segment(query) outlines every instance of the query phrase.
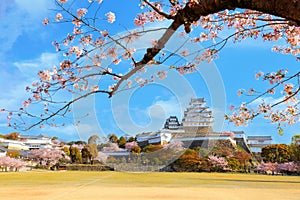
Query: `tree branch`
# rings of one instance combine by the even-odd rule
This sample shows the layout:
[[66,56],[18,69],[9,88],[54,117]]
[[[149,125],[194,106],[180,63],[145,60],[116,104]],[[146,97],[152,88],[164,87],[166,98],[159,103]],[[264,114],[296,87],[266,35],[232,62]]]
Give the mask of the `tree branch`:
[[161,11],[157,8],[151,3],[147,0],[143,0],[146,4],[150,6],[153,10],[167,19],[174,19],[174,17],[165,13]]

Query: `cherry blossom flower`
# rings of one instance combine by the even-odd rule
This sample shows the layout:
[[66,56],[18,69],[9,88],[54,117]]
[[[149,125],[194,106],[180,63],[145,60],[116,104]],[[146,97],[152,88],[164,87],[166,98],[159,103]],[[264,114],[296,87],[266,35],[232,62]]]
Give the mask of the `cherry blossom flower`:
[[84,8],[80,8],[77,10],[77,14],[78,18],[83,18],[81,17],[85,16],[85,14],[86,14],[88,10]]
[[259,78],[260,77],[264,75],[264,73],[260,71],[261,72],[256,73],[255,75],[255,79],[258,80]]
[[50,23],[49,19],[47,18],[45,18],[42,23],[44,25],[46,25]]
[[57,0],[61,3],[65,3],[69,0]]
[[166,78],[167,76],[167,75],[165,71],[161,71],[156,73],[160,80],[162,80]]
[[293,90],[294,86],[291,84],[285,84],[284,86],[284,90],[287,94],[288,95],[292,95],[293,94]]
[[130,88],[131,88],[132,82],[133,81],[129,80],[127,82],[127,87]]
[[99,88],[99,86],[97,85],[93,86],[92,85],[91,90],[92,92],[97,91]]
[[74,19],[72,20],[72,24],[74,24],[76,26],[80,26],[82,23],[83,22],[79,19]]
[[189,55],[188,50],[183,50],[185,51],[181,52],[181,55],[185,57]]
[[114,13],[110,12],[109,12],[104,15],[107,17],[107,21],[110,23],[113,23],[116,19],[116,17]]
[[62,14],[61,13],[57,13],[55,17],[55,20],[58,21],[62,20],[63,18]]
[[153,47],[159,46],[158,45],[158,40],[152,40],[151,43]]

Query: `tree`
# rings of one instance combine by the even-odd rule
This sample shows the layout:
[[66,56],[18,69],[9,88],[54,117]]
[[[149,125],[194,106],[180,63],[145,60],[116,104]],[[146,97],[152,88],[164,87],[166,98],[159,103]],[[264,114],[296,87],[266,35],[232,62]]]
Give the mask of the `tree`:
[[87,147],[90,153],[91,157],[91,161],[95,160],[93,159],[96,158],[98,156],[98,152],[97,145],[95,144],[88,144]]
[[69,145],[82,145],[83,146],[87,144],[85,141],[79,141],[81,140],[77,141],[73,141],[66,143]]
[[85,146],[81,151],[81,155],[83,163],[90,163],[92,156],[87,146]]
[[44,149],[40,149],[32,150],[29,155],[29,158],[33,160],[38,162],[40,166],[48,167],[49,168],[53,165],[55,165],[61,159],[66,158],[64,159],[69,159],[69,158],[65,153],[65,152],[59,149],[52,149],[46,148]]
[[71,161],[73,163],[80,163],[82,162],[82,158],[80,150],[76,147],[73,147],[72,144],[69,148]]
[[144,147],[142,151],[146,153],[158,151],[158,150],[163,148],[163,145],[158,145],[160,144],[156,145],[150,144],[148,146]]
[[211,165],[212,167],[210,168],[214,171],[219,171],[217,172],[223,171],[227,171],[229,170],[228,163],[225,159],[226,158],[215,156],[211,156],[213,155],[209,156],[208,161]]
[[300,144],[300,134],[296,134],[298,135],[294,135],[292,138],[292,142],[290,143],[295,144]]
[[104,152],[111,152],[126,151],[124,149],[120,148],[119,147],[117,144],[118,143],[110,143],[108,147],[103,147],[102,150]]
[[90,136],[88,140],[88,144],[96,144],[97,145],[100,140],[100,137],[97,135],[93,135],[91,136]]
[[9,150],[11,151],[7,151],[6,156],[13,158],[19,158],[20,156],[20,152],[13,150]]
[[51,141],[52,140],[58,140],[58,138],[59,137],[56,136],[52,137]]
[[17,159],[6,156],[2,156],[4,157],[0,157],[0,167],[2,168],[2,172],[4,168],[5,171],[8,171],[9,168],[12,172],[12,170],[15,169],[15,171],[19,171],[19,169],[27,165],[26,164],[24,161]]
[[138,146],[138,143],[134,141],[130,142],[127,142],[125,145],[125,149],[130,151],[133,147]]
[[12,132],[12,133],[4,135],[5,140],[6,139],[13,140],[18,140],[19,139],[19,135],[21,135],[17,132]]
[[136,141],[135,137],[131,136],[128,140],[127,142],[132,142]]
[[300,162],[300,135],[298,134],[299,135],[295,135],[292,137],[292,141],[290,145],[289,145],[291,157],[290,160],[296,162]]
[[291,156],[289,147],[285,144],[272,144],[274,145],[269,145],[262,148],[262,152],[261,155],[264,161],[264,162],[281,163],[287,162],[290,160],[290,156]]
[[298,171],[299,171],[300,167],[299,164],[298,164],[294,162],[285,162],[287,163],[282,163],[277,165],[276,170],[277,172],[286,173],[294,173]]
[[257,170],[260,172],[267,173],[271,172],[273,175],[276,171],[276,169],[278,165],[277,163],[267,162],[269,163],[262,163],[261,165],[257,166]]
[[187,149],[176,161],[171,164],[171,168],[176,171],[179,172],[196,172],[200,171],[201,167],[201,160],[197,151],[191,149]]
[[62,148],[62,152],[63,150],[67,156],[70,156],[70,151],[68,147],[66,146]]
[[244,151],[236,151],[234,154],[234,158],[235,158],[240,162],[241,166],[242,167],[243,167],[245,171],[246,171],[248,163],[249,163],[252,157],[251,154],[248,153]]
[[289,146],[290,150],[290,160],[295,162],[299,162],[300,160],[300,144],[298,143],[299,144],[295,143],[291,143]]
[[[46,124],[53,126],[52,118],[56,116],[65,116],[70,110],[72,104],[91,95],[102,93],[110,97],[123,90],[135,85],[143,86],[154,80],[155,76],[161,79],[166,78],[166,71],[161,71],[148,79],[134,78],[137,73],[142,71],[150,65],[158,65],[179,54],[185,56],[189,53],[181,49],[168,53],[163,51],[170,38],[183,28],[185,35],[195,31],[200,31],[199,37],[194,37],[193,42],[205,44],[204,48],[190,53],[195,57],[189,62],[170,66],[170,70],[176,70],[181,74],[193,72],[197,69],[200,63],[206,61],[211,62],[231,39],[235,42],[239,42],[247,38],[261,38],[265,41],[275,41],[282,39],[287,45],[274,47],[274,50],[281,53],[293,55],[298,59],[299,49],[300,16],[299,12],[300,6],[299,0],[274,0],[270,1],[250,0],[203,0],[175,1],[175,0],[152,2],[145,0],[140,0],[142,12],[133,20],[135,25],[142,28],[142,30],[130,32],[122,36],[114,37],[110,26],[104,23],[113,24],[117,18],[113,12],[101,13],[101,4],[106,2],[91,0],[79,3],[75,1],[70,2],[66,0],[56,0],[56,6],[54,20],[47,18],[43,21],[43,24],[55,23],[64,24],[72,29],[61,42],[53,42],[56,50],[63,53],[66,57],[60,65],[48,70],[40,71],[38,75],[40,80],[25,89],[32,93],[32,97],[25,100],[21,109],[17,112],[1,109],[2,113],[7,111],[8,125],[16,127],[24,125],[26,130],[36,126],[42,127]],[[284,69],[273,73],[258,73],[257,78],[261,77],[265,80],[270,82],[270,86],[264,91],[258,94],[254,99],[274,94],[275,90],[283,93],[283,99],[269,105],[262,101],[256,109],[247,108],[252,101],[247,102],[236,108],[232,115],[226,115],[226,119],[237,125],[246,125],[248,121],[261,114],[273,123],[277,123],[280,133],[282,133],[282,124],[293,124],[299,119],[298,110],[298,100],[297,95],[300,90],[298,80],[300,72],[288,76]],[[135,48],[128,45],[146,32],[165,30],[159,39],[153,38],[153,44],[144,52],[144,56],[135,55]],[[66,90],[80,95],[69,101],[61,101],[54,98],[54,94],[61,90]],[[42,115],[31,114],[27,106],[44,101]],[[170,21],[168,28],[144,29],[146,25],[155,22],[159,22]],[[115,67],[103,67],[102,62],[106,59],[110,59],[116,65],[121,63],[128,67],[123,71]],[[114,79],[106,84],[92,84],[90,80],[97,77],[108,77]],[[285,110],[277,111],[274,107],[285,102],[289,102]],[[26,125],[24,118],[37,119],[32,125]],[[259,92],[251,88],[249,92],[242,90],[238,94],[247,93],[251,94]],[[218,39],[220,34],[227,34],[225,38]],[[223,31],[226,27],[232,31]],[[83,62],[84,58],[91,62]],[[53,111],[51,105],[56,105]]]
[[118,141],[118,144],[120,148],[125,148],[126,141],[125,137],[121,136]]
[[140,154],[141,152],[141,148],[139,146],[135,146],[131,148],[130,151],[132,153],[136,154]]
[[232,171],[236,171],[240,169],[241,168],[241,164],[239,160],[237,158],[231,157],[229,158],[227,158],[226,161],[228,162],[228,166]]
[[96,160],[102,163],[106,163],[108,156],[102,152],[98,152],[98,154],[96,158],[93,159]]
[[118,141],[118,137],[114,134],[110,134],[108,137],[110,142],[113,143],[117,143]]

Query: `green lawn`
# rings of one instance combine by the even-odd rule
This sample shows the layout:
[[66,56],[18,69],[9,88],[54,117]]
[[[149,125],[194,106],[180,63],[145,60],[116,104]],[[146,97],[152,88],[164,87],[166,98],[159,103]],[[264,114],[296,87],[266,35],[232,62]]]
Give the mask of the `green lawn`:
[[206,199],[295,199],[300,199],[300,177],[292,176],[276,176],[237,174],[209,173],[137,173],[115,172],[87,172],[65,171],[60,172],[44,171],[30,171],[32,172],[8,173],[0,173],[0,199],[10,200],[11,199],[31,200],[38,199],[102,199],[197,199],[201,198]]

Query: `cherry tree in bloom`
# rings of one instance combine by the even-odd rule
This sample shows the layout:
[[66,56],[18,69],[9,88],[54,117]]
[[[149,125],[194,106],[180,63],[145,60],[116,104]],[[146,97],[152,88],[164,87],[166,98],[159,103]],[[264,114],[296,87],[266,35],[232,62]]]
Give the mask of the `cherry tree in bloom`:
[[59,159],[65,158],[66,159],[70,159],[65,153],[65,152],[59,149],[54,149],[44,148],[46,149],[42,149],[32,150],[29,156],[29,158],[38,162],[39,162],[40,165],[44,166],[48,166],[53,165],[57,163]]
[[170,150],[174,152],[174,153],[177,152],[182,152],[184,150],[183,143],[184,142],[179,141],[177,142],[171,142],[167,144],[163,147],[163,149],[168,150]]
[[97,158],[96,156],[94,159],[94,160],[101,161],[99,162],[106,163],[108,157],[105,153],[101,152],[98,152]]
[[109,143],[109,147],[103,147],[102,151],[105,152],[116,152],[125,151],[125,149],[119,148],[118,144],[116,143]]
[[139,145],[138,144],[138,143],[134,141],[132,142],[127,142],[125,145],[125,149],[129,151],[134,147]]
[[225,159],[226,158],[215,156],[210,155],[208,159],[208,162],[212,165],[212,169],[214,169],[216,171],[225,171],[229,170],[228,163]]
[[6,156],[2,156],[4,157],[0,157],[0,167],[2,167],[5,171],[12,170],[18,171],[21,168],[27,165],[26,164],[24,161],[17,159]]
[[276,170],[278,172],[296,172],[300,170],[300,168],[299,164],[298,164],[294,162],[287,162],[285,163],[281,163],[277,165]]
[[278,171],[276,170],[278,165],[277,163],[273,163],[269,162],[267,163],[262,163],[261,165],[257,166],[257,170],[260,172],[266,173],[271,172],[272,174]]
[[[89,96],[101,93],[111,97],[117,93],[138,86],[142,87],[159,79],[168,78],[166,71],[162,70],[148,78],[138,76],[153,65],[159,67],[176,55],[187,56],[194,56],[187,63],[183,58],[174,65],[170,65],[170,70],[174,70],[181,74],[193,73],[198,70],[200,65],[204,62],[211,62],[218,58],[218,54],[226,45],[228,41],[241,42],[248,38],[256,39],[261,38],[264,42],[274,41],[279,43],[272,50],[278,53],[287,54],[295,57],[295,62],[299,62],[300,44],[300,4],[299,0],[278,0],[270,1],[248,0],[205,0],[201,1],[193,0],[166,0],[156,1],[142,0],[138,2],[141,10],[131,22],[139,29],[132,31],[125,29],[126,34],[115,36],[113,26],[122,16],[117,16],[113,11],[101,10],[102,6],[110,1],[94,0],[71,1],[65,0],[55,0],[56,6],[53,16],[49,16],[42,21],[43,25],[56,24],[70,28],[63,39],[59,38],[53,42],[54,49],[65,57],[51,69],[38,72],[38,80],[25,88],[31,95],[28,99],[24,99],[23,106],[13,111],[1,109],[1,111],[7,113],[8,126],[29,128],[37,126],[42,128],[46,125],[55,126],[64,126],[65,124],[59,124],[52,118],[59,117],[66,117],[71,111],[72,104],[84,99]],[[277,125],[281,134],[283,125],[295,124],[299,119],[299,80],[300,73],[289,74],[287,70],[283,69],[273,72],[257,72],[255,78],[268,83],[269,87],[262,92],[254,88],[238,90],[238,95],[253,96],[252,100],[235,107],[231,107],[232,113],[226,115],[226,119],[238,126],[245,125],[254,118],[259,115]],[[200,43],[204,48],[192,52],[186,49],[179,49],[174,52],[167,52],[163,50],[171,37],[181,37],[190,33],[195,33],[191,41],[196,44]],[[159,38],[152,38],[148,48],[141,54],[137,55],[135,46],[131,45],[145,33],[164,30]],[[253,102],[275,94],[281,94],[283,98],[276,102],[270,103],[262,101],[254,108],[249,105]],[[77,95],[72,99],[62,100],[55,95],[61,91],[66,91]],[[156,25],[169,21],[168,27],[164,28]],[[286,104],[285,108],[281,110],[275,110],[279,104]],[[31,107],[37,107],[40,113],[32,113]],[[102,80],[98,83],[92,82],[97,78]],[[154,28],[145,29],[154,23]],[[104,65],[107,61],[111,62],[110,66]],[[120,6],[125,2],[120,2]]]

